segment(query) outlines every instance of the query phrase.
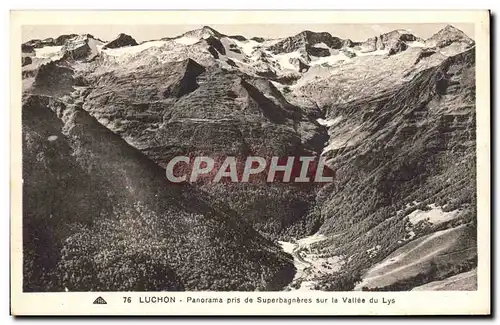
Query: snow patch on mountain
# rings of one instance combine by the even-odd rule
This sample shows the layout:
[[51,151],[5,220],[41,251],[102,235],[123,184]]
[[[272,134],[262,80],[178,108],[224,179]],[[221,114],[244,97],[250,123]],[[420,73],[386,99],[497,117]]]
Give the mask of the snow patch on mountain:
[[435,281],[413,288],[412,291],[429,291],[456,290],[473,291],[477,290],[477,268],[467,272],[460,273],[443,280]]
[[150,42],[145,42],[136,46],[124,47],[112,49],[107,49],[103,50],[103,52],[111,56],[131,55],[136,54],[154,47],[161,47],[163,46],[168,42],[164,41],[148,41]]

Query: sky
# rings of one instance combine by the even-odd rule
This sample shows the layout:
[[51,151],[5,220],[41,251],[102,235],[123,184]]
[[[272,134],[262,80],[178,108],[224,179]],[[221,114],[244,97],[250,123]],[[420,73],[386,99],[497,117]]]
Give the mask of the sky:
[[[446,23],[439,24],[433,23],[423,24],[246,24],[230,25],[212,24],[211,27],[224,34],[231,35],[242,35],[249,38],[256,36],[268,38],[274,38],[291,36],[305,30],[320,32],[328,32],[334,36],[342,38],[348,38],[354,41],[362,41],[374,36],[397,29],[405,29],[422,38],[427,38],[448,24]],[[190,30],[201,28],[204,25],[36,25],[24,25],[22,31],[23,42],[33,39],[42,39],[50,37],[56,37],[63,34],[83,34],[88,33],[105,41],[113,40],[119,33],[125,33],[130,35],[138,42],[176,36]],[[474,25],[458,23],[452,25],[466,33],[470,38],[474,39]]]

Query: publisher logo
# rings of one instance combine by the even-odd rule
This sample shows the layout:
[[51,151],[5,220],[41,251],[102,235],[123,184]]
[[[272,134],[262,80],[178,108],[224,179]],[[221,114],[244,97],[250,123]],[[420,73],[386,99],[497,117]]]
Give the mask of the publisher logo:
[[107,302],[100,296],[94,300],[93,303],[94,304],[107,304]]

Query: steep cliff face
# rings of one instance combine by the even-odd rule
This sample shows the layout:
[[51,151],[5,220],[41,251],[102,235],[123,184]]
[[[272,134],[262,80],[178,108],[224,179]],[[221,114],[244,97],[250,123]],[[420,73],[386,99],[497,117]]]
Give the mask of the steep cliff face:
[[[294,36],[274,40],[225,35],[207,26],[181,35],[137,44],[131,36],[122,34],[107,44],[91,35],[64,35],[55,39],[35,40],[23,44],[23,114],[25,198],[25,211],[25,290],[89,290],[94,282],[103,290],[278,290],[291,280],[294,272],[290,256],[281,252],[274,240],[293,240],[319,232],[323,239],[308,247],[320,256],[341,261],[337,269],[316,279],[317,288],[326,290],[377,289],[409,289],[472,269],[475,257],[475,43],[460,31],[448,26],[425,41],[404,30],[378,35],[361,43],[307,30]],[[163,169],[175,155],[220,157],[235,156],[242,160],[249,156],[277,157],[302,156],[326,157],[336,176],[333,184],[225,183],[168,184]],[[376,272],[395,272],[390,266],[401,257],[405,264],[419,267],[394,276],[391,282]],[[419,241],[430,249],[418,263],[411,256],[420,256]],[[447,243],[445,251],[437,251],[439,241]],[[145,274],[154,274],[149,281],[141,281]]]

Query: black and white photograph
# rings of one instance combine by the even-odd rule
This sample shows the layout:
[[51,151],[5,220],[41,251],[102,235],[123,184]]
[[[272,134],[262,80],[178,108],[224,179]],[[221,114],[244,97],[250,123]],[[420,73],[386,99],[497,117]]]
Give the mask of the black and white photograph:
[[[22,25],[20,59],[22,78],[21,110],[22,144],[22,287],[23,293],[126,292],[280,292],[300,295],[318,292],[399,292],[432,291],[474,292],[478,290],[478,219],[488,224],[490,216],[478,214],[478,128],[477,110],[490,108],[476,106],[476,24],[443,18],[442,22],[420,23],[354,23],[224,24],[111,24]],[[94,304],[105,304],[106,295],[101,296]]]

